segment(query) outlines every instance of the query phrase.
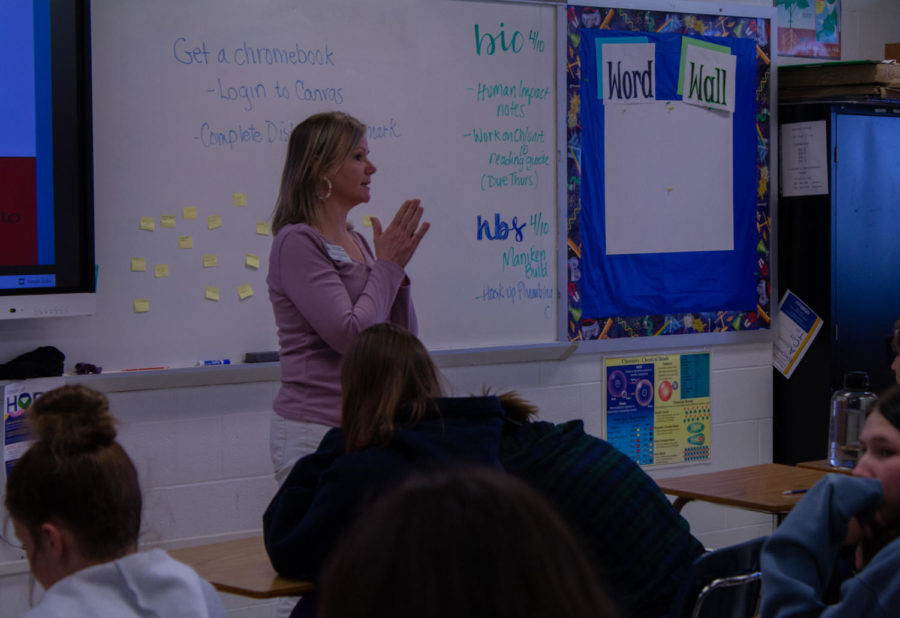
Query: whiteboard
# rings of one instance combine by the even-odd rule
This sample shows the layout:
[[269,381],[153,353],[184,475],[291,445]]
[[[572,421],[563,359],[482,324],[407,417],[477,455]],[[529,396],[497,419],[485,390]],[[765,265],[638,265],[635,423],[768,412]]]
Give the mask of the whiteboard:
[[556,8],[545,6],[435,0],[190,0],[93,0],[92,35],[96,257],[98,265],[98,311],[96,316],[16,324],[22,340],[54,344],[66,353],[68,362],[87,361],[112,369],[137,366],[182,366],[205,358],[241,358],[244,352],[277,349],[277,338],[265,282],[271,238],[257,224],[270,222],[290,129],[309,114],[334,109],[348,112],[368,124],[371,159],[378,169],[372,181],[372,200],[351,212],[351,222],[372,242],[365,214],[388,221],[404,199],[420,197],[432,227],[408,268],[422,338],[430,349],[475,348],[552,342],[558,339],[557,252],[558,248]]

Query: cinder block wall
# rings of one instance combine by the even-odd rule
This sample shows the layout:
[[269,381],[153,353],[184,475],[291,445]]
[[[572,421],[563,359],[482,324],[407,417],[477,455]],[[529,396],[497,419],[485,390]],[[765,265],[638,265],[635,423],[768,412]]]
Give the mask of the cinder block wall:
[[[252,382],[235,384],[108,393],[113,411],[120,420],[120,440],[137,465],[145,497],[142,543],[170,548],[260,533],[261,515],[275,489],[268,452],[270,406],[278,387],[278,382]],[[771,345],[765,344],[717,346],[712,348],[712,464],[649,468],[652,476],[676,475],[750,465],[771,460]],[[569,360],[450,368],[443,371],[455,395],[479,394],[486,385],[498,390],[515,389],[539,406],[542,418],[556,422],[582,417],[589,432],[599,436],[604,432],[601,403],[605,392],[601,354],[574,354]],[[738,510],[691,502],[684,510],[693,530],[706,546],[715,547],[766,534],[771,530],[771,518]],[[4,616],[18,616],[26,611],[30,584],[26,565],[18,552],[0,549],[0,603]],[[271,616],[272,603],[248,600],[228,595],[225,599],[231,617]],[[35,600],[40,596],[39,587],[35,587]]]

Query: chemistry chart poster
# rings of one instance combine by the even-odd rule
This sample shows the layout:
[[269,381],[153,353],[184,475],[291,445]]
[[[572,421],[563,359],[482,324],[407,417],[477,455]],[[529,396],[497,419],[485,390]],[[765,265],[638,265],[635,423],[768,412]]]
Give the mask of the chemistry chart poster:
[[606,440],[642,465],[688,463],[709,461],[711,456],[710,352],[637,356],[606,359],[604,366],[606,385]]

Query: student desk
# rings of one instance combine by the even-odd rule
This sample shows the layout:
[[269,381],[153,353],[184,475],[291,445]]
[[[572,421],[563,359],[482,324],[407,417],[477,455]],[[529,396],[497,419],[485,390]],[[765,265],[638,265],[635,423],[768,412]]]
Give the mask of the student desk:
[[656,482],[665,494],[677,496],[674,506],[679,512],[690,500],[698,500],[772,514],[780,519],[787,514],[802,497],[803,493],[785,495],[784,491],[810,488],[825,475],[824,471],[771,463],[689,476],[660,479]]
[[823,471],[831,473],[838,473],[851,475],[853,470],[852,468],[833,466],[830,463],[827,459],[817,460],[796,463],[797,467]]
[[207,580],[219,591],[249,597],[261,599],[285,596],[300,596],[315,589],[311,582],[292,579],[280,576],[274,571],[266,554],[262,536],[253,537],[173,550],[168,552],[173,558],[190,566],[203,578]]

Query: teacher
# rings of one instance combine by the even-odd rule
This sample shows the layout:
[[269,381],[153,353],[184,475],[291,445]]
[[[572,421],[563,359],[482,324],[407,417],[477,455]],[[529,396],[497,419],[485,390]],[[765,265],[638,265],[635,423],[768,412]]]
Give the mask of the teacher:
[[292,130],[273,219],[273,237],[267,283],[280,340],[281,386],[273,405],[270,446],[276,481],[281,484],[298,458],[314,450],[327,430],[340,424],[340,371],[343,355],[357,334],[372,324],[391,321],[416,333],[417,323],[410,292],[410,282],[404,270],[430,225],[426,222],[419,225],[423,211],[418,199],[404,201],[386,230],[378,219],[372,216],[374,253],[365,239],[348,224],[348,213],[358,204],[370,201],[370,183],[376,169],[370,160],[365,125],[343,111],[313,114]]

